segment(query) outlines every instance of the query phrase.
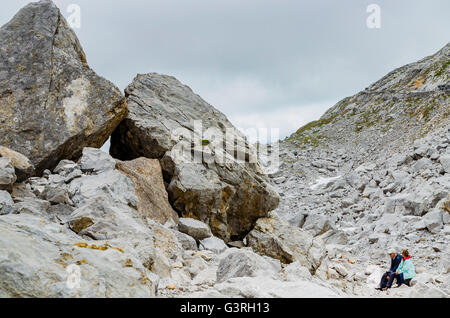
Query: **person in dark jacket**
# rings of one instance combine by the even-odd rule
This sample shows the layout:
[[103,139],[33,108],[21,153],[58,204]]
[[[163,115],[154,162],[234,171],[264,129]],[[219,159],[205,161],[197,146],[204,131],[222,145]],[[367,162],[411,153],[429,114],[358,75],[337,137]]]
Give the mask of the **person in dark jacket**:
[[402,256],[395,251],[396,250],[392,248],[388,250],[388,253],[391,259],[391,265],[389,270],[382,276],[380,284],[378,288],[375,289],[379,290],[386,290],[392,286],[394,280],[397,269],[399,266],[402,260]]

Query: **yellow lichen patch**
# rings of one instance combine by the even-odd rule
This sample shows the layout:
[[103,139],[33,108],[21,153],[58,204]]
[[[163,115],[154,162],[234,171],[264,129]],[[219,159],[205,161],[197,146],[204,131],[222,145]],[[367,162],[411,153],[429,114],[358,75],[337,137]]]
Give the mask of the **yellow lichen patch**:
[[76,264],[79,265],[87,264],[87,260],[85,259],[83,259],[78,261],[77,260]]
[[174,290],[176,288],[175,284],[169,284],[169,286],[168,284],[166,288],[170,290]]
[[89,248],[97,250],[100,250],[104,251],[108,249],[110,247],[106,244],[103,246],[98,246],[93,244],[93,246],[92,244]]
[[64,267],[68,266],[67,265],[66,262],[73,259],[73,256],[71,254],[67,253],[61,253],[60,256],[60,258],[56,260],[56,262]]
[[107,243],[106,243],[102,246],[96,245],[94,244],[90,245],[86,243],[82,242],[78,243],[75,243],[74,246],[82,248],[87,248],[95,250],[105,251],[109,249],[114,249],[122,253],[125,253],[124,250],[118,247],[112,247]]
[[123,249],[116,247],[111,247],[111,248],[116,250],[122,253],[125,253]]
[[413,88],[418,88],[424,85],[424,81],[425,79],[423,78],[419,78],[421,79],[417,79],[414,83],[412,87]]
[[442,209],[447,212],[450,213],[450,201],[448,201],[444,203]]
[[82,248],[87,248],[90,246],[86,243],[82,242],[78,243],[75,243],[74,246]]
[[129,258],[127,259],[126,260],[124,264],[124,267],[133,267],[133,263],[131,259]]
[[145,285],[146,284],[150,282],[151,282],[143,271],[140,271],[141,276],[140,280],[141,284]]

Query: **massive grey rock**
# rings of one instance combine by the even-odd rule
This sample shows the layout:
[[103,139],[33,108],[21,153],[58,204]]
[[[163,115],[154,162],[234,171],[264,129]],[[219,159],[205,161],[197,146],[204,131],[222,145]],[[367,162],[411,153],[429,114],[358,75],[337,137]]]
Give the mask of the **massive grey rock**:
[[257,219],[265,216],[278,205],[279,198],[275,191],[266,182],[258,163],[255,150],[250,146],[242,133],[232,126],[226,117],[173,77],[153,73],[144,75],[138,75],[126,90],[129,112],[128,116],[113,134],[110,153],[117,158],[124,160],[142,157],[161,159],[165,177],[169,183],[168,190],[170,200],[175,209],[186,217],[192,217],[209,224],[214,234],[227,241],[242,238],[252,227]]
[[43,0],[28,5],[18,12],[10,22],[0,28],[0,144],[29,158],[37,173],[54,168],[61,159],[73,159],[79,157],[83,148],[87,146],[101,147],[126,114],[126,102],[119,90],[113,84],[97,75],[88,66],[85,54],[76,36],[56,6],[49,0]]

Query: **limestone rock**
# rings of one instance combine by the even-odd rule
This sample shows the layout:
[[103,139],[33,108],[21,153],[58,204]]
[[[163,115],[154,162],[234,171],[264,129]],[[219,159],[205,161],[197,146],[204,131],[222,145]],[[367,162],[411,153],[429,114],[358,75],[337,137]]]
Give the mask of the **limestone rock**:
[[23,181],[34,174],[34,166],[28,158],[21,154],[6,147],[0,146],[0,157],[10,158],[11,162],[15,169],[15,173],[19,182]]
[[142,224],[139,216],[135,210],[121,203],[112,203],[106,196],[98,196],[89,200],[83,204],[71,214],[69,223],[71,228],[78,234],[98,240],[107,240],[122,236],[126,234],[136,234],[140,232],[144,233],[147,231],[146,227]]
[[443,167],[443,168],[445,172],[450,174],[450,154],[446,154],[448,155],[442,155],[440,158],[440,162]]
[[117,169],[129,177],[133,182],[138,201],[138,211],[143,215],[161,223],[164,224],[170,219],[177,223],[178,221],[178,215],[169,204],[167,191],[166,190],[159,161],[155,159],[140,158],[132,161],[117,161]]
[[134,191],[134,186],[132,180],[116,170],[110,170],[94,175],[83,175],[82,177],[74,179],[68,186],[68,191],[71,199],[75,205],[81,205],[96,197],[105,197],[109,199],[111,204],[115,203],[119,203],[133,207],[138,207],[138,199]]
[[85,54],[76,36],[56,6],[50,0],[43,0],[28,5],[19,11],[12,20],[0,28],[0,45],[1,49],[0,72],[0,144],[29,158],[39,175],[46,169],[53,169],[61,159],[74,159],[79,157],[84,146],[101,147],[115,128],[126,115],[126,102],[118,88],[108,81],[98,76],[88,66]]
[[249,145],[244,135],[231,125],[226,117],[173,77],[153,73],[144,75],[138,75],[133,82],[126,90],[129,112],[128,116],[113,134],[110,151],[113,156],[122,160],[127,160],[142,157],[160,159],[166,180],[170,181],[168,189],[170,202],[174,208],[184,216],[198,219],[210,225],[213,233],[226,241],[240,239],[251,229],[257,219],[265,216],[279,204],[279,198],[273,188],[267,184],[260,168],[254,148]]
[[196,251],[198,248],[196,241],[194,238],[184,233],[178,232],[180,231],[175,231],[175,236],[176,234],[177,239],[182,246],[185,250],[192,250]]
[[[141,264],[129,245],[124,241],[118,241],[87,243],[67,228],[56,223],[42,222],[42,218],[36,216],[9,215],[0,217],[0,277],[0,297],[30,297],[34,298],[59,297],[155,297],[156,281],[149,271]],[[123,267],[128,259],[132,259],[133,267]]]
[[226,250],[228,248],[224,241],[216,237],[210,237],[204,239],[200,241],[200,250],[208,250],[213,252],[217,254],[219,254]]
[[221,258],[217,272],[217,281],[220,283],[232,278],[241,277],[251,277],[271,275],[278,273],[281,269],[280,262],[270,258],[261,256],[249,250],[232,248],[225,252]]
[[443,211],[439,209],[435,209],[425,215],[423,218],[425,225],[428,230],[433,233],[438,233],[443,227],[444,226],[443,221],[443,216],[444,212]]
[[179,231],[188,235],[199,241],[212,236],[211,230],[208,225],[200,221],[190,218],[180,218],[179,220],[178,229]]
[[0,215],[3,215],[12,213],[14,210],[14,202],[11,196],[8,192],[1,190],[0,191]]
[[220,284],[215,285],[213,291],[219,294],[209,293],[210,294],[200,293],[199,297],[210,297],[214,295],[213,297],[228,298],[232,297],[245,298],[330,298],[343,297],[342,293],[333,289],[329,286],[325,286],[319,283],[306,280],[298,279],[295,281],[284,282],[274,278],[265,276],[258,276],[256,277],[244,277],[234,278]]
[[253,230],[246,237],[248,246],[259,254],[269,256],[279,260],[283,263],[287,264],[298,261],[301,265],[307,267],[313,274],[327,254],[323,243],[320,238],[315,238],[307,232],[291,226],[287,223],[276,218],[263,218],[258,220]]
[[11,159],[2,157],[1,159],[0,157],[0,190],[4,190],[11,189],[13,184],[16,182],[17,178],[15,174],[15,172]]
[[115,168],[116,164],[115,160],[108,154],[99,149],[86,147],[82,152],[82,156],[80,162],[80,167],[83,172],[98,173],[103,172],[108,170],[112,170]]

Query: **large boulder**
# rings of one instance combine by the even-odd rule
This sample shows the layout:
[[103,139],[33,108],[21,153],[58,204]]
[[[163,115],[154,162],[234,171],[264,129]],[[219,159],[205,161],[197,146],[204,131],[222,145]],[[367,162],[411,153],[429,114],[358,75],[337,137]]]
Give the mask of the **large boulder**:
[[309,233],[301,229],[289,225],[288,223],[277,218],[260,218],[257,222],[253,230],[246,236],[247,245],[253,249],[256,253],[274,258],[279,260],[283,263],[288,264],[296,262],[309,269],[313,275],[326,256],[326,252],[324,244],[321,238],[315,238]]
[[0,144],[29,158],[38,174],[44,170],[54,168],[61,159],[74,159],[79,157],[83,148],[89,146],[98,148],[102,146],[127,113],[126,102],[119,89],[110,82],[97,75],[88,65],[85,54],[76,36],[56,6],[49,0],[43,0],[28,5],[19,11],[12,20],[0,28]]
[[279,196],[266,182],[253,147],[251,147],[242,133],[232,126],[226,117],[173,77],[153,73],[144,75],[138,75],[125,91],[129,109],[129,114],[112,136],[110,153],[121,160],[128,160],[140,157],[152,158],[161,160],[165,179],[169,184],[168,188],[169,198],[174,208],[184,216],[198,219],[210,225],[214,234],[226,241],[241,239],[249,232],[258,218],[265,217],[267,213],[278,206]]
[[170,219],[177,223],[178,221],[178,216],[169,203],[168,198],[168,194],[164,184],[161,167],[159,161],[155,159],[139,158],[132,161],[117,161],[117,169],[125,174],[133,181],[136,194],[138,198],[138,211],[142,214],[164,225]]

